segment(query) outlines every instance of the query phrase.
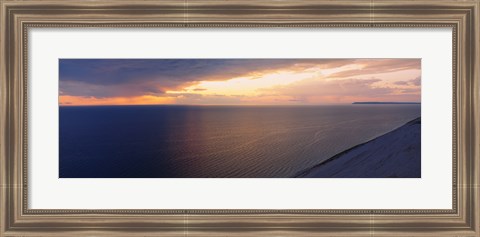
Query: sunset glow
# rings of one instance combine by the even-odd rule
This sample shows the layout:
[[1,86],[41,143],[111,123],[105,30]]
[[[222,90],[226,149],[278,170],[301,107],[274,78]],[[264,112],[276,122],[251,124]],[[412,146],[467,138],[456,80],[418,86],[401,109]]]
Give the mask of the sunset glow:
[[162,104],[227,105],[306,105],[351,103],[355,101],[389,101],[420,102],[421,59],[60,59],[60,105],[119,105]]
[[66,96],[60,96],[60,104],[65,105],[119,105],[140,104],[144,105],[165,104],[172,104],[176,101],[174,97],[165,97],[146,95],[142,96],[126,97],[118,97],[98,98],[94,97],[72,96],[64,95]]

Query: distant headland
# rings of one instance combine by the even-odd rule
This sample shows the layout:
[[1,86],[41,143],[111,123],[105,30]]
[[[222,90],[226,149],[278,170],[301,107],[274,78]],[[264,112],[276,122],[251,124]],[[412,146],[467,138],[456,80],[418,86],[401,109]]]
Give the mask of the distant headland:
[[351,104],[422,104],[419,102],[354,102]]

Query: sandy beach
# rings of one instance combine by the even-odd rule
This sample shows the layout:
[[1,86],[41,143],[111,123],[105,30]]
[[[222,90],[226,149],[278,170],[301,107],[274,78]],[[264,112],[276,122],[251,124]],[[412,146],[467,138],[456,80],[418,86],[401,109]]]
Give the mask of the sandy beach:
[[364,143],[357,145],[334,156],[319,164],[318,164],[299,173],[294,177],[313,178],[366,178],[377,177],[393,178],[397,177],[408,178],[421,178],[421,134],[421,118],[417,118],[390,132]]

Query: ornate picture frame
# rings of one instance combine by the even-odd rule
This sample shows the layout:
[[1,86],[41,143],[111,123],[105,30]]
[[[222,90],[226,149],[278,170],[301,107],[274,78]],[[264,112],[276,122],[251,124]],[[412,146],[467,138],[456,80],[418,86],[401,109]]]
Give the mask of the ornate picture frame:
[[[25,1],[1,0],[0,28],[1,32],[0,65],[1,72],[0,163],[0,236],[159,236],[251,236],[330,236],[334,235],[357,236],[480,236],[479,174],[480,162],[479,78],[480,44],[480,2],[476,0],[456,1],[452,0],[438,1],[433,0],[411,1],[398,0],[366,1],[267,1],[174,1],[110,1],[106,0],[82,1],[29,0]],[[173,209],[169,210],[57,209],[28,209],[28,102],[27,98],[28,68],[28,28],[52,28],[80,27],[159,28],[199,28],[203,27],[224,28],[276,27],[349,28],[426,28],[445,27],[453,29],[453,125],[453,164],[452,209],[410,209],[386,210],[382,209],[274,210],[245,210],[231,209],[225,210]]]

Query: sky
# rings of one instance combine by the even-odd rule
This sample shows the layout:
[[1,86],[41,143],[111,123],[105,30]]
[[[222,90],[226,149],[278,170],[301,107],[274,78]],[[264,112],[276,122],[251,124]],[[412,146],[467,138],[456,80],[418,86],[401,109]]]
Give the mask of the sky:
[[159,104],[211,105],[312,105],[345,104],[361,101],[420,102],[421,66],[421,59],[59,59],[59,95],[60,105],[136,105]]

